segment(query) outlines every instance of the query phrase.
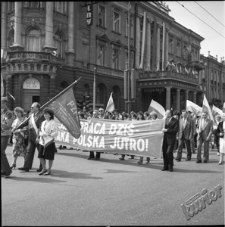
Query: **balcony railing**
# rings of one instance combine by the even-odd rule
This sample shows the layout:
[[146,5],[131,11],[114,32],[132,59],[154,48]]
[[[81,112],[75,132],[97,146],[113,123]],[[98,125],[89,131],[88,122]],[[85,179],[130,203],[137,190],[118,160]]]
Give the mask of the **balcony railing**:
[[54,56],[50,53],[44,52],[31,52],[17,51],[15,52],[10,52],[8,53],[9,57],[9,62],[43,62],[47,63],[46,62],[58,64],[65,64],[65,59]]
[[172,79],[172,78],[180,80],[194,83],[198,83],[198,75],[194,75],[190,73],[191,74],[183,73],[179,73],[172,71],[159,71],[155,72],[149,72],[139,73],[139,78],[142,79],[157,79],[161,78],[168,79]]

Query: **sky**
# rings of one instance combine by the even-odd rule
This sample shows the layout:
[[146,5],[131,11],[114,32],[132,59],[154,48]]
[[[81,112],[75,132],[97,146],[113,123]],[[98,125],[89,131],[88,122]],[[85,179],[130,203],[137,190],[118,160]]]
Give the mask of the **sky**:
[[[218,61],[220,62],[223,56],[225,60],[225,1],[177,1],[179,2],[173,1],[165,1],[166,5],[169,5],[170,10],[169,15],[175,19],[178,23],[193,31],[203,37],[205,39],[201,43],[201,47],[200,54],[204,54],[204,56],[208,56],[208,51],[210,51],[210,55],[214,57],[218,56]],[[184,7],[180,6],[181,3]],[[200,4],[204,9],[199,6]],[[189,13],[190,10],[193,14]],[[194,13],[197,17],[193,16]],[[201,20],[197,19],[198,16]],[[185,10],[188,9],[189,11]],[[215,17],[216,19],[212,18]],[[204,22],[200,21],[203,20]],[[204,24],[207,23],[208,25]],[[212,28],[208,27],[211,26]],[[216,31],[212,30],[215,29]],[[220,33],[221,35],[217,34]]]

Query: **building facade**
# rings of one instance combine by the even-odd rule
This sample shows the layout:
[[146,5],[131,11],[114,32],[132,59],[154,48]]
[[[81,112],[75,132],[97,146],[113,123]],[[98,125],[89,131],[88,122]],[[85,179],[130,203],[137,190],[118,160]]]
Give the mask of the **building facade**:
[[215,57],[211,56],[209,50],[208,55],[209,56],[200,55],[200,59],[204,65],[206,67],[200,72],[199,77],[199,85],[200,83],[202,89],[206,95],[207,99],[212,107],[213,104],[221,109],[222,109],[223,105],[225,101],[225,61],[222,57],[219,63],[217,56]]
[[[1,48],[8,53],[6,59],[2,59],[1,68],[5,86],[5,94],[9,99],[9,106],[12,110],[15,106],[22,106],[26,111],[30,109],[31,103],[38,100],[41,106],[81,76],[82,78],[74,87],[74,91],[77,102],[85,96],[92,96],[93,91],[94,73],[96,76],[96,108],[101,107],[105,108],[111,92],[113,92],[113,97],[116,109],[120,111],[126,110],[124,95],[124,71],[128,66],[128,52],[130,52],[129,65],[136,70],[136,98],[132,104],[132,110],[136,111],[140,110],[146,111],[152,99],[160,103],[167,109],[172,107],[178,110],[184,109],[187,98],[201,105],[203,91],[199,85],[199,72],[205,67],[200,61],[200,42],[204,39],[194,32],[182,26],[169,16],[169,8],[163,2],[131,2],[131,6],[128,2],[94,2],[93,7],[93,20],[91,26],[87,26],[86,16],[87,12],[87,6],[85,2],[1,2],[2,15],[1,24]],[[15,97],[15,102],[9,97],[9,93]],[[130,10],[130,22],[128,22],[128,10]],[[130,39],[128,43],[128,34],[130,28]]]

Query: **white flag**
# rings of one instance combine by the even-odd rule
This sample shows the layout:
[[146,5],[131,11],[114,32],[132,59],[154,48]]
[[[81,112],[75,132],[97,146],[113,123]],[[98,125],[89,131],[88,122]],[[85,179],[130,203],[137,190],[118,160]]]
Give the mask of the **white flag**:
[[196,104],[188,100],[186,102],[186,111],[188,111],[192,112],[196,115],[200,114],[202,112],[202,108]]
[[223,108],[223,113],[225,113],[225,103],[224,101]]
[[216,115],[216,113],[220,114],[221,116],[222,114],[224,112],[217,107],[213,105],[212,110],[213,115]]
[[112,92],[108,101],[107,106],[105,110],[106,111],[111,112],[112,113],[115,109],[115,107],[112,96]]
[[209,117],[214,123],[214,119],[213,116],[212,111],[209,105],[205,95],[204,96],[203,102],[202,111],[204,111],[208,112]]
[[157,102],[152,99],[152,100],[149,107],[148,111],[149,113],[153,111],[155,111],[157,114],[159,119],[162,119],[164,117],[165,113],[165,109]]

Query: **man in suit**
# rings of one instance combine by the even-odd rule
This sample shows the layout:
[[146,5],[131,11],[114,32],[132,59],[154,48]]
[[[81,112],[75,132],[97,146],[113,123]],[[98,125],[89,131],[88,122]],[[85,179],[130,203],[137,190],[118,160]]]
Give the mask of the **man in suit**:
[[197,163],[201,163],[202,162],[201,157],[201,149],[203,142],[204,144],[204,149],[203,162],[206,163],[209,161],[209,142],[211,138],[211,136],[213,132],[213,121],[209,119],[208,118],[208,113],[206,112],[202,112],[202,114],[201,118],[198,122],[197,128],[196,130],[198,135],[197,136]]
[[179,134],[178,138],[179,142],[177,155],[176,159],[177,161],[181,161],[182,155],[182,151],[184,144],[184,142],[187,150],[187,156],[186,161],[192,160],[191,159],[191,155],[192,155],[191,151],[190,142],[193,137],[193,122],[191,118],[189,118],[186,110],[182,110],[182,117],[179,121]]
[[167,110],[165,114],[165,127],[161,130],[164,132],[163,143],[163,154],[164,166],[162,170],[162,171],[169,170],[171,173],[173,170],[173,153],[174,147],[176,140],[176,135],[179,129],[179,121],[175,118],[172,117],[172,112],[171,110]]
[[195,150],[195,146],[197,138],[196,128],[196,124],[197,116],[193,113],[189,111],[188,112],[188,118],[190,118],[193,122],[193,136],[190,141],[190,146],[192,154],[196,153]]
[[219,124],[222,120],[220,115],[218,113],[215,117],[215,123],[213,124],[213,128],[214,142],[215,146],[216,145],[217,149],[217,153],[218,157],[220,155],[219,142],[219,137],[217,133],[217,129]]
[[13,117],[13,113],[8,109],[7,104],[8,100],[7,97],[1,97],[1,176],[3,176],[6,178],[7,178],[11,175],[12,171],[8,162],[7,155],[6,157],[5,151],[7,147],[9,138],[10,138],[11,134],[11,127],[14,119]]
[[[31,111],[32,113],[28,121],[25,122],[21,124],[18,128],[22,128],[27,125],[28,125],[28,149],[27,154],[25,158],[24,166],[20,168],[17,169],[22,170],[29,172],[30,169],[32,169],[33,160],[36,147],[37,149],[38,147],[39,130],[40,128],[42,123],[45,119],[43,115],[40,111],[40,104],[36,102],[34,102],[31,107]],[[42,171],[42,167],[40,163],[39,169],[37,169],[37,173],[38,172]]]

